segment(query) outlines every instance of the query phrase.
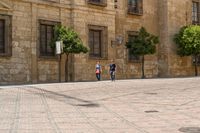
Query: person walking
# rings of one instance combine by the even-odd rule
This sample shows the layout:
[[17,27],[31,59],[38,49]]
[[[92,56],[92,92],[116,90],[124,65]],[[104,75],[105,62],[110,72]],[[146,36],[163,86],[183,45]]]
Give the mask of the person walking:
[[99,61],[98,60],[95,66],[95,71],[97,80],[100,81],[101,79],[101,75],[102,69]]
[[109,65],[110,67],[109,72],[110,70],[110,79],[113,81],[115,81],[115,77],[116,67],[116,63],[115,65],[114,60],[111,60],[111,64]]

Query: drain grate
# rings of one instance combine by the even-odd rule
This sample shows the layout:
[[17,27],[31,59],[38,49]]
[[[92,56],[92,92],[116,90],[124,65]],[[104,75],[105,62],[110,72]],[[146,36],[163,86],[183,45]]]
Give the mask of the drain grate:
[[160,111],[155,110],[147,110],[149,111],[145,111],[145,113],[156,113]]
[[180,132],[189,133],[200,133],[200,127],[183,127],[179,129]]

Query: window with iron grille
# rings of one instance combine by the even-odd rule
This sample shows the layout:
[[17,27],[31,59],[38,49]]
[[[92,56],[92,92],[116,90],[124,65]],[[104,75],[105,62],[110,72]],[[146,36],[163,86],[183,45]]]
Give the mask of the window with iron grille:
[[90,51],[90,56],[97,57],[101,57],[101,44],[102,46],[101,39],[101,32],[103,31],[99,30],[94,30],[90,29],[89,32],[89,37]]
[[[141,61],[140,56],[136,55],[132,55],[128,49],[128,60],[131,62],[140,62]],[[134,40],[138,35],[138,32],[134,31],[129,31],[128,34],[128,41]]]
[[143,13],[143,0],[128,0],[128,13],[131,14],[142,15]]
[[89,25],[89,35],[88,42],[89,40],[90,54],[89,52],[90,57],[101,58],[106,58],[107,56],[107,28],[102,26],[95,26]]
[[11,43],[10,45],[11,41],[11,17],[9,16],[4,15],[0,15],[0,56],[10,56],[11,54]]
[[193,0],[192,5],[192,23],[195,24],[200,24],[199,15],[199,2],[194,2]]
[[54,22],[50,21],[40,20],[40,56],[55,56],[54,48],[53,50],[50,45],[50,44],[54,36],[54,27],[60,23],[58,22]]
[[107,4],[107,0],[88,0],[88,3],[93,5],[102,6],[106,6]]

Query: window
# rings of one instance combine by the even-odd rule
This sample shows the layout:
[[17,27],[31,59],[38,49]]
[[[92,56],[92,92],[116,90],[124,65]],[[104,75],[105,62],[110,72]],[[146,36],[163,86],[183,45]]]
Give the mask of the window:
[[50,44],[54,36],[54,31],[53,29],[55,25],[59,24],[58,22],[54,22],[50,21],[40,20],[40,56],[54,56],[55,54],[54,55],[54,51],[50,46]]
[[94,5],[102,6],[106,6],[107,5],[106,2],[107,4],[106,0],[88,0],[88,3]]
[[[132,55],[131,56],[129,49],[128,51],[128,60],[131,62],[140,62],[140,56]],[[133,31],[129,31],[128,34],[128,41],[129,41],[136,38],[138,34],[137,32]]]
[[90,57],[101,58],[106,58],[107,56],[107,29],[106,27],[98,26],[91,26],[90,24],[89,29],[89,38],[88,41],[89,39],[90,54],[89,52]]
[[193,2],[192,5],[192,23],[195,24],[199,24],[200,23],[199,20],[199,3],[197,2]]
[[142,15],[143,13],[143,1],[141,0],[128,0],[128,13],[131,14]]
[[3,56],[10,56],[11,54],[11,47],[10,42],[11,44],[11,20],[10,16],[2,15],[0,15],[0,55]]
[[[197,64],[200,65],[200,55],[198,55],[196,61],[197,59]],[[196,57],[192,56],[192,63],[195,64],[195,58]]]
[[99,30],[94,30],[90,29],[89,32],[89,37],[90,51],[90,56],[99,57],[101,57],[101,32],[103,31]]
[[4,53],[5,51],[5,33],[4,35],[5,31],[5,20],[0,19],[0,53]]

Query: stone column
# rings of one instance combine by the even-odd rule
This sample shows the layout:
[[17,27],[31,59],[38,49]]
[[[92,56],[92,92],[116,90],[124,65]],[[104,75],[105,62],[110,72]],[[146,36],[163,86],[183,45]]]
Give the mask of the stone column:
[[188,59],[180,58],[179,54],[178,56],[177,54],[177,50],[176,45],[173,41],[174,35],[179,31],[181,27],[188,24],[191,19],[191,9],[192,5],[190,0],[175,0],[177,1],[171,0],[159,0],[159,16],[160,36],[160,44],[158,50],[158,76],[163,77],[171,77],[187,75],[191,72],[189,72],[189,67],[191,64],[189,60],[189,64],[187,60]]
[[31,19],[31,37],[32,35],[31,40],[31,73],[32,83],[37,83],[38,81],[38,74],[37,67],[38,69],[37,65],[38,67],[37,58],[37,4],[35,4],[31,3],[31,16],[32,14]]
[[169,25],[168,21],[169,17],[168,10],[168,0],[159,0],[158,4],[159,8],[158,10],[159,16],[159,26],[160,32],[159,30],[160,43],[158,47],[158,77],[168,77],[170,76],[169,69],[169,37]]

